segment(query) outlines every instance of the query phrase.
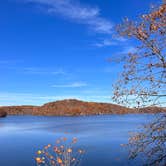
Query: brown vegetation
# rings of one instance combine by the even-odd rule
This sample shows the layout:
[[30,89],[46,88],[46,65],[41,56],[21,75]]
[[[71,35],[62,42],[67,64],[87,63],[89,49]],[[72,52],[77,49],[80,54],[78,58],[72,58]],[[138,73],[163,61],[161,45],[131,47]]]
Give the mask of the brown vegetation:
[[111,60],[118,63],[122,62],[123,69],[119,78],[114,86],[114,94],[113,98],[117,103],[129,106],[134,105],[138,107],[142,107],[154,105],[164,105],[166,95],[165,90],[166,86],[166,55],[165,51],[166,45],[166,1],[165,0],[158,6],[153,6],[149,13],[141,15],[141,19],[134,21],[130,20],[127,18],[119,25],[117,27],[118,34],[122,37],[129,39],[135,40],[138,44],[134,49],[126,54],[122,54],[118,56],[110,58]]
[[[119,79],[115,85],[114,97],[113,98],[116,102],[123,105],[128,106],[134,105],[139,108],[141,112],[147,111],[147,113],[152,112],[156,113],[161,108],[156,107],[152,107],[142,108],[148,106],[165,105],[166,100],[166,0],[161,1],[163,2],[156,2],[156,6],[153,6],[148,13],[141,15],[141,18],[136,21],[129,20],[127,17],[117,28],[118,34],[129,39],[135,40],[138,44],[134,51],[130,52],[126,55],[118,57],[119,62],[122,62],[124,68]],[[144,126],[140,132],[135,133],[130,137],[128,145],[130,152],[129,157],[133,159],[138,156],[145,157],[145,165],[164,166],[166,165],[166,114],[162,114],[152,122]]]
[[35,158],[37,166],[76,166],[80,165],[82,158],[84,154],[84,150],[75,148],[74,146],[77,142],[77,138],[74,137],[70,143],[66,137],[63,137],[57,140],[55,145],[47,144],[49,145],[43,146],[45,147],[41,150],[38,150],[37,153],[37,157]]
[[7,112],[3,110],[0,110],[0,117],[6,117],[7,116]]
[[8,106],[0,107],[0,111],[4,111],[8,113],[10,115],[38,115],[57,116],[68,116],[87,115],[91,115],[110,114],[118,114],[137,113],[151,113],[166,112],[166,109],[164,108],[155,107],[143,108],[141,111],[141,112],[135,109],[128,108],[113,104],[105,103],[88,102],[84,102],[79,100],[71,99],[67,100],[63,100],[54,102],[47,103],[41,106]]

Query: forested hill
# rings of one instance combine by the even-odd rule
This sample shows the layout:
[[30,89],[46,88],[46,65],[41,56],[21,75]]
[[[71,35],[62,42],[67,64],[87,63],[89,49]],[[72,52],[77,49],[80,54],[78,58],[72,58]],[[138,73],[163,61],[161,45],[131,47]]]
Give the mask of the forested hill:
[[1,106],[0,108],[0,112],[5,112],[9,115],[39,115],[58,116],[68,116],[87,115],[91,115],[110,114],[119,114],[138,113],[153,113],[166,112],[166,110],[165,108],[155,107],[144,108],[140,110],[132,109],[128,108],[118,105],[106,103],[86,102],[78,100],[72,99],[67,99],[69,100],[64,100],[53,102],[47,103],[41,106]]

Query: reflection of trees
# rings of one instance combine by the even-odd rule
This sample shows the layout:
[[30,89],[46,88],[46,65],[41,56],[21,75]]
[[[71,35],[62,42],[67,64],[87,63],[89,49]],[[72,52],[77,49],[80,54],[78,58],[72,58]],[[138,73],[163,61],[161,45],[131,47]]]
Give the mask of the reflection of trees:
[[[153,6],[149,14],[145,14],[141,16],[141,20],[136,22],[125,19],[123,23],[118,26],[117,29],[118,33],[122,36],[135,39],[140,45],[131,52],[127,54],[114,59],[114,61],[122,62],[124,70],[123,71],[120,78],[114,87],[115,90],[113,99],[118,103],[130,106],[143,107],[151,105],[165,104],[166,90],[166,1],[164,0],[159,6],[155,7]],[[157,119],[153,122],[145,126],[142,132],[134,134],[130,139],[129,143],[130,151],[130,158],[135,158],[139,153],[143,153],[147,159],[146,165],[166,165],[166,115],[164,114]]]
[[128,147],[129,145],[130,151],[130,159],[132,159],[136,157],[137,156],[142,155],[146,157],[146,165],[162,165],[164,166],[166,163],[166,121],[166,114],[164,114],[164,115],[158,118],[158,119],[151,123],[144,126],[144,130],[141,132],[133,134],[131,138],[130,136]]
[[7,116],[7,112],[5,111],[0,109],[0,118],[5,117]]

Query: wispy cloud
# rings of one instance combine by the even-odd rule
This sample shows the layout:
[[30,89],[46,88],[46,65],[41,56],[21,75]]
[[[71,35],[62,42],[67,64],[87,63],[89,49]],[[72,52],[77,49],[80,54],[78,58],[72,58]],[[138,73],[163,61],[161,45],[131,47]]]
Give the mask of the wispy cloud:
[[113,46],[117,45],[117,42],[116,42],[111,39],[104,39],[104,40],[100,42],[95,44],[95,46],[100,47]]
[[114,66],[116,67],[116,71],[119,71],[117,70],[121,69],[122,65],[121,67],[120,62],[121,62],[125,59],[123,58],[130,53],[135,53],[137,51],[136,47],[127,45],[125,46],[123,46],[121,50],[114,53],[114,55],[113,53],[109,59],[108,57],[108,61],[112,62],[116,62],[116,66],[117,65],[120,67]]
[[110,39],[104,39],[93,45],[95,46],[100,47],[115,46],[124,44],[124,42],[127,42],[127,39],[123,37],[117,36],[119,37],[113,37]]
[[132,53],[136,52],[136,47],[131,46],[128,46],[124,47],[122,51],[118,53],[121,54],[125,54]]
[[75,83],[67,84],[58,84],[52,85],[52,87],[57,88],[76,88],[83,87],[87,86],[87,83],[81,82],[73,82]]
[[56,96],[50,95],[33,94],[29,93],[22,93],[4,92],[0,92],[0,98],[1,98],[0,102],[0,106],[15,105],[42,105],[48,102],[60,100],[69,99],[76,99],[88,101],[105,102],[110,102],[111,100],[111,99],[110,95],[84,95],[80,94],[62,95],[54,95]]
[[28,68],[24,68],[22,72],[26,74],[30,74],[45,75],[64,75],[67,73],[62,69],[57,69],[57,70],[45,68],[30,67],[26,67]]
[[91,7],[87,5],[82,4],[77,1],[73,0],[25,0],[23,1],[34,3],[40,5],[42,5],[47,12],[51,14],[63,16],[64,17],[74,21],[78,23],[88,25],[88,27],[98,33],[104,33],[109,34],[112,32],[113,24],[112,22],[102,17],[101,16],[100,9],[96,7]]
[[114,40],[121,42],[126,42],[128,39],[124,37],[120,36],[116,36],[115,38],[114,36]]
[[59,100],[68,99],[75,99],[73,98],[82,99],[79,96],[75,95],[55,95],[57,96],[49,95],[34,94],[28,93],[21,93],[5,92],[0,92],[0,98],[3,100],[0,100],[0,106],[13,105],[41,105],[47,102]]
[[22,60],[0,60],[0,65],[6,65],[9,64],[7,65],[11,64],[9,65],[13,64],[11,65],[16,64],[22,62]]

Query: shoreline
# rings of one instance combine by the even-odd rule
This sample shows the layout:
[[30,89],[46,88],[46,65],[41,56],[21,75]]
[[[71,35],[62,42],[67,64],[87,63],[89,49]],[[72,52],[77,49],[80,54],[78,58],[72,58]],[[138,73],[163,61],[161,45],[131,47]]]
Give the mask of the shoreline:
[[164,107],[148,107],[137,109],[124,107],[124,106],[108,103],[107,103],[87,102],[74,99],[67,99],[69,100],[64,100],[47,103],[41,106],[27,106],[29,105],[23,106],[0,106],[0,113],[6,112],[8,116],[9,115],[25,115],[44,116],[68,116],[72,117],[79,116],[106,115],[114,115],[133,114],[141,114],[146,113],[150,114],[157,113],[166,113],[166,108]]
[[[13,116],[13,117],[15,116],[26,117],[30,116],[28,117],[66,117],[64,118],[71,117],[69,118],[74,117],[72,118],[79,117],[93,117],[97,116],[95,117],[109,116],[113,115],[114,116],[118,115],[119,116],[134,115],[156,115],[165,114],[165,112],[160,112],[156,113],[133,113],[119,114],[108,114],[96,115],[98,114],[94,115],[96,114],[86,115],[79,115],[75,116],[65,115],[57,116],[59,115],[38,115],[24,114],[16,114],[18,115],[14,114],[11,114],[6,116],[6,118],[9,117]],[[0,118],[1,119],[6,119],[4,118]]]

